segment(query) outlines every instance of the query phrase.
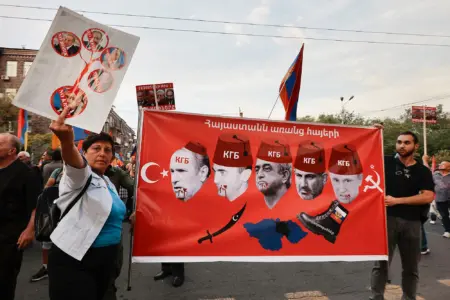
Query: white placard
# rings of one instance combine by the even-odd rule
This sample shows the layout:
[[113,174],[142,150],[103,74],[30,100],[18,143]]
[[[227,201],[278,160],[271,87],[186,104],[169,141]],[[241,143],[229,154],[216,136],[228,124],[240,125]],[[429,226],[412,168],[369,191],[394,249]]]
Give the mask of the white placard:
[[39,115],[52,119],[56,119],[64,107],[69,104],[72,108],[65,123],[98,133],[101,131],[106,120],[139,41],[138,37],[95,22],[76,13],[64,7],[60,7],[31,68],[28,73],[13,102],[14,105]]

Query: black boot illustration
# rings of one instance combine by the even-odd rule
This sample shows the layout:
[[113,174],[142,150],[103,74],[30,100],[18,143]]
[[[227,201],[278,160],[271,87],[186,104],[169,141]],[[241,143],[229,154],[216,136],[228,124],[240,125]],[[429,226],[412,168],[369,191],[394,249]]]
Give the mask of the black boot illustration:
[[297,217],[305,227],[313,233],[319,235],[321,235],[329,242],[334,244],[339,233],[342,224],[348,216],[348,210],[341,206],[337,200],[334,200],[331,204],[328,210],[316,216],[309,216],[308,214],[301,212]]

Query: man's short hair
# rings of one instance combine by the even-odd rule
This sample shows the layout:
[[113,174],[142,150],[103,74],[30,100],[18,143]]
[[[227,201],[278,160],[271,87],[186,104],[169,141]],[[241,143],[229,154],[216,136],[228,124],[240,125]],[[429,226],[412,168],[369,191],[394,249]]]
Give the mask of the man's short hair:
[[20,139],[16,136],[8,133],[2,133],[2,135],[5,135],[9,137],[10,146],[16,150],[16,154],[17,156],[20,151],[22,146]]
[[22,151],[17,154],[19,155],[23,154],[25,157],[30,158],[30,154],[26,151]]
[[19,138],[16,138],[18,137],[9,133],[0,133],[1,136],[5,136],[8,137],[10,145],[12,148],[16,149],[16,156],[20,151],[21,147],[21,143]]
[[53,161],[62,161],[62,157],[61,150],[57,149],[53,151],[51,155]]
[[410,131],[406,131],[399,134],[402,135],[409,135],[413,137],[414,144],[418,144],[419,143],[419,139],[417,135],[414,132]]
[[[210,161],[208,156],[206,155],[202,155],[191,151],[197,163],[197,171],[199,171],[203,166],[207,166],[208,170],[207,177],[208,179],[211,173]],[[189,149],[188,151],[190,151]]]
[[279,174],[282,175],[286,172],[288,172],[288,178],[285,184],[287,189],[288,188],[291,186],[292,166],[290,163],[279,163],[278,166],[279,166],[278,171]]

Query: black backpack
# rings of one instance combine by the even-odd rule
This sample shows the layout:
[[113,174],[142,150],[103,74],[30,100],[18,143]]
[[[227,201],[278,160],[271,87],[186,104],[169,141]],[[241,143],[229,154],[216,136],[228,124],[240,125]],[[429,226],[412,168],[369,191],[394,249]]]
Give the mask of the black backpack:
[[57,185],[46,188],[43,191],[38,197],[35,215],[35,237],[37,241],[42,242],[50,242],[50,236],[58,224],[61,219],[66,215],[75,204],[83,195],[86,191],[89,186],[92,179],[92,174],[88,179],[85,185],[82,190],[68,206],[66,210],[61,214],[60,210],[56,204],[54,204],[54,201],[59,198],[59,188]]

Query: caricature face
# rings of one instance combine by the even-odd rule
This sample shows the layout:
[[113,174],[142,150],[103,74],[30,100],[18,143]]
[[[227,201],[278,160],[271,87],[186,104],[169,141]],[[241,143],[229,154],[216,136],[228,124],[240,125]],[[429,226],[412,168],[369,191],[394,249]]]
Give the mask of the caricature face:
[[283,187],[290,178],[289,171],[285,172],[281,170],[281,164],[279,163],[269,162],[261,159],[257,159],[255,168],[256,176],[256,183],[258,190],[264,194],[269,196],[274,195]]
[[66,48],[67,47],[69,47],[73,45],[75,40],[73,36],[70,34],[66,34],[64,40]]
[[93,34],[93,43],[95,47],[97,47],[101,41],[102,39],[102,33],[98,31],[94,31]]
[[218,190],[218,194],[223,197],[227,197],[231,202],[237,198],[246,191],[249,177],[251,173],[251,169],[248,169],[236,167],[230,167],[214,164],[213,169],[215,173],[214,176],[214,182],[216,185]]
[[170,161],[171,181],[176,198],[186,201],[193,197],[200,189],[207,178],[209,170],[207,166],[201,164],[195,156],[193,152],[183,148],[184,149],[177,150],[172,156]]
[[296,169],[295,170],[295,180],[297,192],[302,199],[307,200],[311,200],[315,198],[321,194],[324,187],[326,183],[327,177],[326,173],[316,173],[306,172]]
[[334,191],[335,195],[340,202],[345,204],[350,203],[358,196],[359,192],[359,187],[361,186],[363,177],[362,174],[352,175],[341,175],[330,173],[330,177]]

